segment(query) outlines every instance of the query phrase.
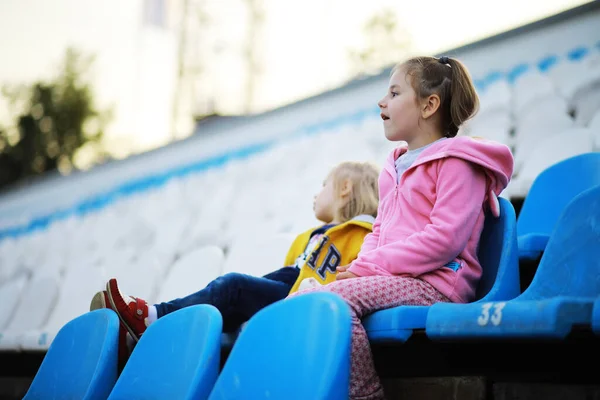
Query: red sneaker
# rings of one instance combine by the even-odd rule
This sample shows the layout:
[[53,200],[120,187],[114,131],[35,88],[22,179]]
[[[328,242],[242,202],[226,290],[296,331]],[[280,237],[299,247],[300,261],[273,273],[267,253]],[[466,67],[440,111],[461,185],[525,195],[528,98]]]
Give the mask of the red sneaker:
[[[123,368],[129,358],[130,352],[129,348],[127,344],[127,330],[121,322],[119,325],[118,348],[118,361],[119,369]],[[112,308],[110,305],[106,291],[102,291],[96,293],[92,299],[90,306],[90,311],[105,308],[113,309]],[[112,310],[116,312],[116,310]]]
[[136,343],[147,328],[148,308],[147,302],[139,298],[123,295],[119,290],[116,279],[112,278],[107,284],[106,296],[105,301],[107,300],[107,306],[115,311],[119,317],[122,324],[129,333]]

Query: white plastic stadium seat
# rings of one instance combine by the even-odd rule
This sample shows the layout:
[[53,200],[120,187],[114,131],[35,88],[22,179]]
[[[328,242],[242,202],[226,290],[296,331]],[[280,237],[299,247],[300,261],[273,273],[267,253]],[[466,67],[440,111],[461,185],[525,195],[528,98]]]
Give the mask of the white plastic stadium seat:
[[588,126],[591,131],[594,138],[594,150],[596,151],[600,151],[600,108],[595,114]]
[[82,265],[68,271],[64,279],[60,284],[58,299],[55,306],[50,312],[49,318],[42,329],[35,329],[27,332],[23,335],[21,343],[21,348],[25,350],[47,350],[56,334],[64,324],[76,317],[88,312],[91,299],[96,292],[104,289],[106,278],[102,270],[96,267],[87,265]]
[[538,142],[525,161],[519,173],[512,183],[511,191],[511,195],[521,197],[525,197],[534,180],[542,171],[556,163],[565,159],[581,154],[593,151],[593,138],[590,130],[586,128],[572,128]]
[[537,71],[530,70],[521,76],[514,82],[513,91],[513,106],[514,113],[518,115],[521,112],[529,108],[545,97],[554,95],[556,93],[556,89],[552,81],[548,76]]
[[27,276],[22,275],[0,285],[0,329],[5,329],[9,323],[19,302],[23,290],[27,282]]
[[215,246],[207,246],[195,250],[183,256],[174,263],[165,279],[164,284],[160,285],[159,291],[156,302],[168,301],[186,296],[204,288],[209,283],[218,277],[221,273],[224,260],[224,254],[222,248]]
[[514,154],[515,160],[514,171],[520,172],[524,164],[529,158],[533,150],[541,143],[549,139],[555,135],[561,134],[569,130],[574,127],[574,121],[569,115],[561,113],[553,113],[543,114],[539,113],[537,120],[529,119],[527,123],[523,123],[516,135],[515,140],[515,150]]
[[19,350],[21,339],[25,332],[40,329],[47,320],[56,302],[60,282],[57,274],[38,274],[27,285],[20,296],[20,300],[15,310],[13,317],[8,325],[4,330],[0,332],[0,350],[10,349],[15,350]]
[[480,112],[483,114],[491,111],[502,110],[508,112],[512,112],[512,93],[511,88],[506,80],[499,80],[486,87],[485,90],[480,95]]
[[515,128],[518,132],[524,130],[526,131],[540,124],[544,124],[545,118],[555,115],[563,115],[569,117],[569,107],[567,101],[562,97],[556,94],[555,94],[538,98],[525,109],[517,110]]
[[223,270],[223,274],[231,272],[238,272],[255,276],[263,276],[284,266],[285,257],[292,243],[295,238],[295,234],[281,234],[247,235],[239,236],[234,242],[227,255],[226,261]]

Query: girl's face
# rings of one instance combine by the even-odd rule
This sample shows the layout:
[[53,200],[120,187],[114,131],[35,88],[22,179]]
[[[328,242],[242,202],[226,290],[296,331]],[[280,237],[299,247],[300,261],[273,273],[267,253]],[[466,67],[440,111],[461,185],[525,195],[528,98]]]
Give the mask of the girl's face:
[[313,207],[314,212],[317,219],[325,223],[329,223],[334,220],[338,203],[338,196],[334,187],[334,178],[330,175],[323,183],[321,191],[316,195],[315,195]]
[[416,99],[416,94],[411,85],[408,78],[403,70],[399,68],[390,78],[388,93],[379,101],[378,105],[381,111],[381,117],[383,120],[385,136],[389,141],[405,141],[410,142],[417,133],[420,116],[420,110],[419,105]]

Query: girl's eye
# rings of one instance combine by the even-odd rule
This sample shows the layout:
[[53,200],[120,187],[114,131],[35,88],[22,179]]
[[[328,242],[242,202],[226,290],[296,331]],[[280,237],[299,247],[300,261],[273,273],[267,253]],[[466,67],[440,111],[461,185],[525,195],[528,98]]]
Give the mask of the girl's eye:
[[390,93],[392,98],[397,96],[399,94],[396,92],[392,92]]

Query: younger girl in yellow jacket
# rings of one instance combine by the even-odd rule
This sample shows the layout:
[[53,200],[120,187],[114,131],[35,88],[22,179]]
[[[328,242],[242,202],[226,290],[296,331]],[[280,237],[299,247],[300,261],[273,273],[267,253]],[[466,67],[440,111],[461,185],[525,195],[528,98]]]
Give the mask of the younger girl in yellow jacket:
[[200,304],[209,304],[214,306],[222,313],[225,332],[235,330],[258,311],[298,290],[302,283],[312,285],[324,284],[335,281],[336,267],[350,264],[357,257],[365,237],[372,229],[378,206],[378,182],[379,170],[368,163],[344,162],[333,169],[324,181],[322,189],[315,197],[313,208],[317,219],[324,223],[299,235],[292,244],[284,263],[284,267],[263,277],[256,277],[238,273],[229,273],[218,278],[198,292],[160,304],[149,305],[142,299],[129,296],[120,292],[115,278],[110,279],[105,290],[97,293],[92,300],[90,309],[109,308],[118,313],[121,322],[119,346],[119,357],[121,366],[128,356],[126,341],[127,332],[136,342],[151,323],[167,314],[188,306]]

